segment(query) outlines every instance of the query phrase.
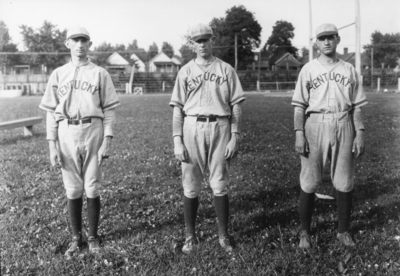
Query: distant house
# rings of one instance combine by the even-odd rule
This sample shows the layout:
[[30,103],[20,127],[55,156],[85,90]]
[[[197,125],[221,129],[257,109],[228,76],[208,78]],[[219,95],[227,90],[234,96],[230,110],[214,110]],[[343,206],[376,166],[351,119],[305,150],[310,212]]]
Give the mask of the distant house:
[[277,60],[276,60],[274,64],[271,64],[272,68],[273,71],[278,70],[288,70],[286,71],[292,70],[296,70],[300,68],[301,67],[301,63],[289,53],[286,53],[282,56]]
[[343,60],[344,61],[351,63],[354,67],[355,65],[355,52],[350,53],[348,52],[348,48],[346,47],[344,48],[344,52],[343,54],[337,53],[337,57]]
[[149,61],[149,72],[152,72],[171,73],[179,71],[180,67],[181,67],[181,63],[175,55],[172,59],[168,57],[165,53],[161,52],[160,52]]
[[[261,60],[258,60],[258,58],[251,63],[246,66],[247,71],[248,70],[251,70],[256,71],[260,69],[262,71],[266,71],[270,69],[269,61],[267,57],[261,57]],[[259,52],[254,52],[254,55],[258,57],[259,57]]]
[[118,53],[116,52],[115,52],[109,56],[106,61],[108,65],[106,67],[107,70],[112,73],[125,73],[130,72],[131,68],[131,67],[128,61]]
[[146,72],[173,73],[179,71],[181,64],[180,57],[176,56],[169,58],[166,54],[162,52],[151,58],[147,52],[143,51],[139,51],[129,55],[125,55],[125,57],[116,52],[115,52],[108,57],[106,61],[108,65],[107,64],[106,68],[109,72],[116,73],[131,73],[133,67],[135,72]]
[[135,72],[146,72],[148,60],[148,54],[145,52],[139,52],[137,53],[133,53],[130,57],[130,59],[134,62],[135,66]]

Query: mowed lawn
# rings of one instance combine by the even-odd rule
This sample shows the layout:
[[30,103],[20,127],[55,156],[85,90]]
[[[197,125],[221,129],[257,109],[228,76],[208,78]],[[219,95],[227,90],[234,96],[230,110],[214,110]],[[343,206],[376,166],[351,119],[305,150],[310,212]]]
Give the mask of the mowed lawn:
[[[298,249],[299,220],[297,210],[299,187],[300,160],[294,151],[293,112],[290,95],[274,93],[269,94],[248,94],[243,107],[243,137],[238,158],[232,162],[230,192],[231,211],[230,228],[235,247],[233,254],[225,253],[218,244],[216,220],[210,187],[204,182],[197,222],[200,247],[194,254],[187,256],[181,253],[184,237],[184,229],[180,164],[174,159],[171,122],[172,110],[168,105],[170,95],[120,96],[122,104],[117,111],[117,122],[112,155],[103,168],[102,199],[102,213],[100,229],[103,252],[99,257],[89,254],[86,245],[80,255],[68,260],[63,256],[70,240],[65,196],[60,171],[50,169],[44,123],[34,126],[35,136],[25,138],[21,129],[0,132],[0,219],[1,275],[400,275],[400,94],[381,94],[367,93],[370,104],[365,107],[366,141],[366,153],[357,163],[355,196],[351,230],[359,247],[355,249],[346,249],[336,242],[336,201],[317,199],[313,223],[315,247],[307,253]],[[0,121],[46,114],[38,109],[39,96],[0,100]],[[330,180],[328,164],[325,176],[318,192],[327,195],[335,196]]]

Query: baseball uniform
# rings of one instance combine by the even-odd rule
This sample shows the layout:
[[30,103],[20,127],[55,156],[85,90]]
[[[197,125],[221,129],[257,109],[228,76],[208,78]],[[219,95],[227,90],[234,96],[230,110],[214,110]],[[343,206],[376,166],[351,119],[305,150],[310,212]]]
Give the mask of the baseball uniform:
[[[217,58],[206,73],[192,60],[181,69],[177,77],[171,100],[170,105],[181,107],[186,116],[184,122],[183,134],[184,142],[188,150],[189,156],[189,162],[182,163],[182,176],[185,196],[192,198],[197,197],[199,194],[206,164],[208,164],[210,172],[210,184],[215,196],[221,196],[227,193],[229,161],[224,159],[225,147],[231,138],[231,132],[238,132],[238,129],[231,129],[231,124],[228,117],[231,116],[231,107],[245,100],[244,94],[239,80],[236,73],[230,65]],[[210,123],[206,121],[197,121],[197,117],[211,117],[216,117],[216,121]]]
[[368,103],[365,94],[362,89],[358,89],[358,81],[354,66],[340,59],[331,69],[320,63],[319,59],[314,59],[303,67],[299,75],[292,101],[293,106],[304,107],[307,118],[305,126],[305,133],[310,149],[308,157],[301,156],[302,167],[300,179],[301,186],[304,191],[310,193],[315,192],[317,186],[321,180],[324,166],[329,157],[331,162],[331,175],[333,184],[337,190],[347,192],[353,190],[354,174],[354,161],[352,150],[354,135],[354,129],[351,112],[354,108],[363,106]]
[[[97,163],[97,153],[102,143],[104,136],[113,136],[112,124],[103,127],[104,113],[115,108],[120,104],[110,76],[106,70],[89,61],[81,66],[76,66],[71,62],[55,70],[50,77],[47,87],[39,107],[44,110],[53,113],[58,126],[58,133],[56,137],[53,132],[48,132],[47,139],[54,140],[58,138],[62,155],[62,175],[68,198],[72,199],[81,198],[84,189],[88,197],[93,198],[99,196],[100,172]],[[84,122],[91,120],[89,123],[70,124],[67,120],[80,120]]]
[[[355,158],[364,151],[363,125],[361,107],[368,103],[358,79],[356,71],[352,65],[336,57],[336,48],[340,41],[337,28],[332,24],[323,24],[316,29],[316,43],[321,53],[319,57],[309,62],[301,69],[292,100],[292,104],[295,108],[294,120],[296,133],[296,151],[301,154],[301,160],[299,213],[301,222],[301,230],[299,248],[306,249],[311,247],[310,231],[312,215],[314,208],[314,193],[321,181],[326,161],[331,160],[331,178],[337,194],[338,222],[338,232],[337,237],[345,246],[356,246],[348,231],[352,204],[352,192],[354,185]],[[357,155],[352,151],[357,150]]]
[[86,192],[89,226],[88,236],[89,252],[98,253],[100,249],[97,234],[100,215],[100,183],[101,179],[100,166],[102,159],[107,158],[113,132],[113,127],[115,120],[115,108],[120,105],[118,97],[110,76],[106,70],[90,62],[87,56],[87,52],[91,45],[90,36],[85,28],[78,26],[68,30],[66,44],[71,52],[71,61],[53,71],[49,79],[48,84],[39,107],[47,112],[47,139],[49,143],[51,164],[56,160],[61,168],[63,181],[66,192],[73,240],[65,254],[68,258],[82,247],[82,197]]
[[227,252],[232,251],[228,233],[229,208],[228,191],[230,159],[234,157],[237,151],[237,136],[240,132],[240,118],[241,114],[240,103],[246,100],[237,74],[230,65],[212,55],[213,31],[208,25],[198,24],[190,31],[191,42],[197,55],[196,59],[189,62],[179,71],[171,98],[170,105],[174,107],[173,124],[173,132],[175,148],[175,155],[182,163],[182,180],[184,192],[184,212],[186,231],[186,240],[181,252],[188,254],[193,250],[195,241],[195,223],[198,206],[198,199],[207,166],[210,173],[209,180],[214,196],[215,208],[218,220],[219,242],[222,248]]

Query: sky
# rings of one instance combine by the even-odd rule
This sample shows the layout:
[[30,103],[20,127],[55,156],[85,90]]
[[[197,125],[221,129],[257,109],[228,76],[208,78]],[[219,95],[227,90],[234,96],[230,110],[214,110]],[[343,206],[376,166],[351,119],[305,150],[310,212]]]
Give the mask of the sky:
[[[177,55],[179,49],[185,42],[183,38],[191,26],[200,23],[208,23],[214,18],[220,18],[226,16],[226,11],[234,6],[243,5],[249,11],[253,13],[255,18],[262,27],[261,38],[261,45],[265,44],[272,32],[273,27],[277,21],[284,20],[293,24],[295,36],[291,43],[297,48],[308,47],[310,33],[309,2],[311,1],[312,19],[312,28],[314,33],[315,28],[324,23],[332,23],[340,28],[355,22],[355,4],[357,0],[204,0],[197,1],[187,0],[0,0],[0,18],[7,26],[13,43],[17,43],[20,50],[24,50],[19,26],[26,25],[35,29],[40,28],[45,20],[49,21],[62,30],[78,25],[84,26],[90,32],[93,46],[97,46],[103,42],[129,45],[135,38],[138,42],[138,46],[147,50],[154,41],[160,50],[163,42],[171,43]],[[372,32],[377,31],[384,33],[400,33],[400,0],[358,0],[360,4],[361,32],[361,45],[370,44]],[[341,43],[337,49],[340,54],[346,46],[351,53],[355,48],[355,24],[338,31],[341,38]]]

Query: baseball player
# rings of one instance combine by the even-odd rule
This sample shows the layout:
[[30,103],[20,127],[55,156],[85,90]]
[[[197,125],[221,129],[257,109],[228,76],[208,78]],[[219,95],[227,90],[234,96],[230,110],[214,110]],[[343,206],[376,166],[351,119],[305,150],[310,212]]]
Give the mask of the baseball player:
[[228,192],[229,177],[228,172],[231,159],[235,157],[238,152],[241,115],[240,103],[245,100],[244,94],[236,72],[230,65],[215,57],[212,52],[212,46],[214,39],[213,30],[207,25],[199,24],[191,29],[189,42],[196,54],[196,58],[182,67],[178,74],[170,103],[173,108],[173,129],[175,157],[182,162],[182,178],[184,193],[184,214],[186,230],[186,237],[182,252],[186,254],[191,253],[197,242],[195,231],[195,223],[199,202],[198,198],[207,165],[209,169],[209,182],[214,195],[214,201],[216,213],[218,219],[219,237],[219,242],[222,248],[228,252],[232,251],[232,246],[229,239],[228,230],[229,207]]
[[299,208],[299,212],[301,223],[301,230],[299,248],[308,249],[311,245],[310,232],[311,220],[314,207],[314,194],[321,180],[325,163],[329,159],[331,163],[331,178],[334,186],[337,191],[338,227],[337,239],[346,246],[356,246],[349,233],[350,216],[352,205],[352,193],[354,182],[355,159],[364,153],[364,127],[361,107],[368,103],[365,94],[359,84],[357,74],[353,66],[337,57],[336,48],[340,41],[340,37],[337,28],[332,24],[323,24],[316,29],[316,44],[320,52],[318,57],[305,65],[300,72],[292,101],[294,108],[294,127],[296,134],[295,150],[301,156],[301,165],[300,184],[301,188]]
[[97,254],[100,250],[97,232],[100,214],[100,166],[103,160],[109,157],[115,119],[115,109],[120,103],[110,76],[106,70],[90,62],[87,56],[87,52],[92,44],[89,33],[85,28],[77,26],[68,30],[65,45],[70,50],[71,56],[70,62],[54,70],[49,79],[47,87],[39,107],[47,112],[47,139],[49,143],[50,160],[53,167],[61,168],[63,181],[66,191],[72,236],[72,242],[65,254],[70,257],[82,247],[82,215],[83,193],[86,192],[89,225],[88,238],[89,251]]

